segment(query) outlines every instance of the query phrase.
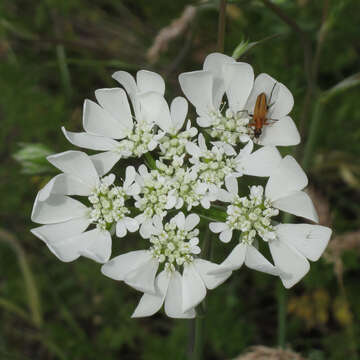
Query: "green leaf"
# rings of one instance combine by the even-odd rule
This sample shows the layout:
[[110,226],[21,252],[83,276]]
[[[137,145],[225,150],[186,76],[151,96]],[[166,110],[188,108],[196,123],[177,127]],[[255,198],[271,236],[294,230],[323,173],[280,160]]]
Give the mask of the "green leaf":
[[321,102],[325,102],[329,101],[332,97],[337,95],[347,90],[360,84],[360,73],[356,73],[344,79],[334,86],[328,90],[324,92],[321,96]]

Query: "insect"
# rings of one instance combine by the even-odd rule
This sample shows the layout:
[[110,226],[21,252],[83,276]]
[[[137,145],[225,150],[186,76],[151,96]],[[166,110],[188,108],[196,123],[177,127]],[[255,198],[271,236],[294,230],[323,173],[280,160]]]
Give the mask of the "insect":
[[249,126],[254,127],[254,136],[257,140],[261,136],[262,132],[264,126],[272,123],[269,121],[276,121],[267,117],[268,111],[273,104],[270,103],[273,95],[273,93],[277,83],[275,83],[273,87],[270,95],[269,104],[268,104],[265,93],[260,93],[257,97],[254,109],[254,112],[252,116],[252,122],[250,122]]

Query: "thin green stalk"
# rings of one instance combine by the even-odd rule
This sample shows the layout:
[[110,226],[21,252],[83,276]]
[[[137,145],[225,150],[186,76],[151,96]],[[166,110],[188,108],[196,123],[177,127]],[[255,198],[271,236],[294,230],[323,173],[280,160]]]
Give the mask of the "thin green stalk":
[[194,321],[195,321],[195,339],[193,353],[191,359],[194,360],[201,360],[203,357],[203,345],[204,321],[204,317],[200,316],[197,316]]
[[219,13],[218,32],[217,48],[218,52],[223,53],[224,51],[224,43],[225,33],[226,13],[226,0],[221,0],[220,3]]
[[312,121],[311,121],[308,133],[309,135],[306,145],[305,145],[303,157],[301,164],[304,170],[308,170],[311,164],[313,158],[313,154],[316,144],[317,139],[318,137],[321,119],[322,111],[322,104],[319,95],[315,101],[312,117]]
[[56,49],[57,59],[61,77],[62,82],[67,98],[70,99],[72,94],[72,89],[70,72],[68,66],[67,60],[66,53],[64,46],[59,44],[60,45],[56,45]]
[[282,348],[285,348],[286,338],[286,315],[287,295],[286,290],[283,286],[282,283],[278,282],[277,293],[278,315],[278,327],[277,331],[278,337],[278,346]]
[[152,156],[150,152],[148,152],[144,154],[144,156],[147,162],[148,166],[152,169],[156,169],[156,162]]

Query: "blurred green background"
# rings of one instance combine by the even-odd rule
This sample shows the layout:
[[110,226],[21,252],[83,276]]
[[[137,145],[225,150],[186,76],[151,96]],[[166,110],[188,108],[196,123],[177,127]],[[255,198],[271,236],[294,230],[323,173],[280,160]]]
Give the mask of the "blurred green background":
[[[218,13],[218,1],[118,0],[0,0],[0,7],[0,309],[0,359],[85,359],[185,359],[187,355],[189,321],[168,319],[161,312],[152,318],[132,320],[130,316],[141,294],[101,275],[99,264],[83,258],[71,264],[62,263],[51,254],[43,243],[30,233],[30,213],[36,193],[52,175],[43,155],[72,148],[60,131],[61,125],[76,132],[81,129],[82,104],[85,97],[94,99],[94,89],[118,86],[110,77],[115,70],[135,71],[144,68],[160,72],[166,79],[168,100],[181,93],[177,80],[178,73],[198,69],[208,53],[216,50]],[[296,99],[292,115],[302,133],[302,145],[294,149],[280,149],[294,154],[307,170],[311,184],[309,191],[320,214],[321,224],[334,228],[333,238],[323,258],[312,266],[310,272],[302,282],[286,293],[286,344],[308,360],[357,359],[360,351],[360,216],[360,99],[359,75],[360,31],[359,24],[360,4],[359,0],[286,0],[268,1],[228,0],[225,53],[231,55],[238,44],[243,51],[241,59],[252,64],[256,73],[265,72],[287,85]],[[283,292],[279,291],[279,280],[244,268],[233,275],[230,280],[207,296],[205,359],[233,359],[254,344],[275,347],[278,343],[278,301],[283,299]],[[130,249],[136,239],[115,240],[114,255]],[[232,246],[223,249],[216,245],[216,261],[221,261]]]

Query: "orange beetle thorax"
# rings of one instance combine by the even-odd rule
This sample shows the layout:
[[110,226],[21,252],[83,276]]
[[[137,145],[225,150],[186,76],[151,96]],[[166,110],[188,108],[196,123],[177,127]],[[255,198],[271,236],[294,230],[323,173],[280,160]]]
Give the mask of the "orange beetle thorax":
[[255,138],[257,138],[261,136],[263,126],[266,124],[268,105],[267,107],[266,94],[264,93],[260,93],[262,94],[258,95],[254,109],[253,119],[254,133]]

